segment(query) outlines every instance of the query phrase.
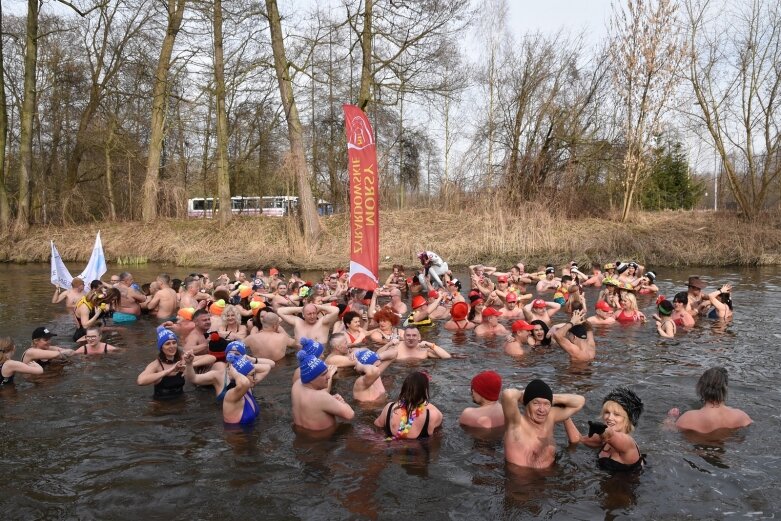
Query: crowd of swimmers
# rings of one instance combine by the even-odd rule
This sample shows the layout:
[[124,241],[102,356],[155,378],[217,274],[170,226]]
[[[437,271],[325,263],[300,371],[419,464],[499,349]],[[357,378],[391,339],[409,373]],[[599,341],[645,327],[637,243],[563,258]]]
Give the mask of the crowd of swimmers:
[[[42,374],[47,365],[78,355],[104,355],[120,349],[101,340],[104,327],[136,321],[143,312],[156,317],[157,356],[138,374],[137,385],[152,386],[156,400],[180,396],[186,383],[212,388],[226,424],[253,424],[260,411],[252,390],[285,356],[294,352],[298,362],[291,388],[291,419],[297,428],[321,433],[355,417],[351,402],[377,404],[376,426],[389,441],[430,437],[443,423],[443,413],[430,401],[429,374],[414,369],[404,380],[395,400],[388,402],[381,374],[394,362],[452,358],[445,348],[421,338],[421,330],[437,322],[453,333],[472,329],[475,336],[502,338],[506,356],[523,357],[530,350],[559,345],[574,361],[591,361],[597,356],[594,329],[625,323],[646,323],[646,317],[638,308],[636,294],[656,296],[654,327],[661,337],[676,337],[704,317],[728,322],[732,317],[731,287],[728,283],[709,293],[700,277],[689,277],[685,289],[669,299],[659,295],[654,273],[635,262],[595,264],[584,274],[574,261],[559,269],[549,265],[529,274],[521,262],[506,271],[480,265],[470,266],[468,292],[435,252],[420,252],[417,273],[408,277],[402,265],[395,265],[384,284],[372,292],[349,287],[348,274],[340,270],[311,283],[295,272],[287,278],[276,269],[258,270],[250,277],[240,271],[211,280],[208,273],[193,273],[181,280],[161,274],[151,283],[138,286],[129,272],[113,275],[108,282],[74,280],[69,290],[56,289],[51,302],[62,303],[74,316],[73,349],[51,345],[55,334],[44,326],[34,329],[31,344],[17,361],[13,341],[0,338],[0,385],[13,385],[15,374]],[[485,370],[470,380],[473,406],[462,410],[459,423],[477,429],[504,429],[505,460],[518,466],[540,468],[552,465],[555,457],[554,425],[563,423],[569,442],[598,449],[598,464],[611,471],[640,469],[645,459],[632,435],[644,408],[641,398],[627,386],[613,389],[603,397],[600,420],[589,422],[585,434],[573,423],[573,416],[586,404],[583,395],[556,393],[543,381],[535,378],[522,389],[503,388],[500,374]],[[752,421],[744,412],[726,405],[728,378],[725,368],[713,367],[701,376],[696,389],[704,407],[682,413],[673,407],[664,422],[671,427],[703,433],[745,427]],[[335,378],[353,378],[351,401],[330,392]],[[599,288],[596,303],[587,302],[584,287]]]

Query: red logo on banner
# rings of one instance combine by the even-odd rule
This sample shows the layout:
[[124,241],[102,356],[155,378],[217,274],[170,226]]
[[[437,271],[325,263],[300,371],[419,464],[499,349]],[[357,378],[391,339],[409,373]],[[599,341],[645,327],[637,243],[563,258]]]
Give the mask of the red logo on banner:
[[376,150],[372,128],[365,114],[358,107],[345,104],[343,108],[345,115],[345,120],[348,151],[348,169],[350,181],[350,206],[351,242],[349,286],[370,290],[379,286],[379,201]]

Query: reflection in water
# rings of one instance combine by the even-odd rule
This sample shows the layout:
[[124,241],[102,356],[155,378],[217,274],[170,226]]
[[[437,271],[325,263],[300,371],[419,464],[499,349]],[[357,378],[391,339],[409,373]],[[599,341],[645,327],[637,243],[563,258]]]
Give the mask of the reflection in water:
[[624,511],[637,504],[636,491],[640,483],[640,477],[643,472],[643,470],[631,472],[618,472],[608,475],[600,482],[601,500],[602,507],[605,511],[605,519],[615,519],[626,512],[616,512],[618,509]]
[[519,510],[538,517],[543,511],[543,503],[548,495],[551,480],[555,478],[560,471],[559,467],[555,465],[547,469],[538,469],[522,467],[506,462],[504,467],[505,473],[504,490],[505,488],[504,507],[506,515],[514,516]]

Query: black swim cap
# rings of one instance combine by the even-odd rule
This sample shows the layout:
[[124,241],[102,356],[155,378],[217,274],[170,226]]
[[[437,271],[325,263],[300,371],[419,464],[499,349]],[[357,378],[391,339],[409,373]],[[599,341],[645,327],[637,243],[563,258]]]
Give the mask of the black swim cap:
[[528,384],[524,390],[523,401],[524,406],[536,398],[542,398],[546,399],[552,403],[553,399],[553,394],[551,388],[546,383],[539,379],[535,379]]
[[570,332],[575,336],[582,339],[587,339],[587,327],[583,324],[578,324],[570,327]]
[[641,400],[631,389],[624,387],[617,387],[610,392],[603,400],[603,404],[608,401],[612,401],[619,404],[626,412],[629,420],[635,427],[643,410],[643,404]]

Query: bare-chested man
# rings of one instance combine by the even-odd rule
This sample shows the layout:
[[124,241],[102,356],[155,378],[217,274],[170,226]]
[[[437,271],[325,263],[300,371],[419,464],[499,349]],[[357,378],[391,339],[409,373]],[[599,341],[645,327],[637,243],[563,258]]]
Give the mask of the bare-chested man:
[[146,302],[146,296],[133,287],[134,278],[129,272],[122,272],[119,276],[119,282],[114,287],[120,291],[120,301],[118,309],[115,311],[112,317],[115,323],[124,323],[136,321],[141,312],[140,303]]
[[262,329],[258,332],[252,334],[245,338],[244,342],[254,356],[261,358],[267,358],[276,361],[280,361],[285,356],[287,348],[294,347],[298,345],[297,341],[288,335],[280,326],[280,317],[274,313],[270,312],[266,312],[261,317]]
[[200,280],[192,277],[186,277],[183,285],[184,291],[179,296],[179,308],[190,308],[199,309],[201,306],[200,301],[206,301],[202,298],[198,298],[202,295],[200,292],[201,287]]
[[85,285],[83,280],[79,278],[73,278],[71,284],[71,288],[63,293],[62,289],[58,285],[56,288],[51,302],[55,304],[64,301],[66,310],[71,311],[75,309],[77,304],[82,297],[84,297],[84,289]]
[[397,360],[401,360],[416,359],[421,360],[429,358],[449,359],[451,356],[447,351],[433,343],[426,341],[421,341],[421,335],[417,328],[411,326],[404,329],[403,342],[397,346],[398,353]]
[[553,339],[569,354],[572,360],[577,361],[592,361],[595,357],[595,342],[591,325],[585,319],[585,312],[582,310],[574,311],[569,321],[560,327],[557,327],[552,334]]
[[504,416],[501,404],[498,402],[501,390],[502,380],[501,376],[493,371],[483,371],[474,377],[471,382],[471,393],[473,402],[479,406],[464,408],[459,418],[459,424],[469,427],[488,429],[504,426]]
[[[541,380],[532,380],[523,391],[516,389],[505,389],[501,395],[501,403],[505,420],[505,433],[504,437],[505,459],[509,463],[523,467],[544,468],[551,466],[554,462],[556,447],[553,434],[555,424],[565,421],[582,408],[585,403],[584,397],[573,394],[553,394],[549,386]],[[521,400],[524,406],[524,415],[519,411],[518,404]]]
[[523,307],[525,318],[528,322],[532,322],[534,320],[543,320],[549,327],[552,323],[552,315],[561,309],[561,305],[555,302],[547,302],[541,299],[536,299]]
[[506,328],[498,322],[498,318],[502,315],[500,311],[491,307],[486,307],[482,313],[482,321],[475,329],[475,334],[478,336],[490,336],[505,335],[509,334]]
[[288,295],[288,286],[286,282],[282,281],[277,284],[275,292],[269,301],[273,309],[277,309],[285,307],[297,306],[301,298],[297,295]]
[[353,396],[354,400],[366,402],[373,402],[387,398],[386,390],[382,382],[381,376],[384,371],[393,361],[397,354],[397,350],[392,350],[386,351],[386,357],[382,360],[379,355],[368,349],[360,349],[355,354],[355,371],[362,374],[356,380],[353,387]]
[[147,302],[147,309],[154,312],[156,317],[161,320],[168,320],[175,316],[178,306],[178,297],[176,293],[170,286],[170,275],[163,273],[158,276],[156,280],[159,286],[159,288]]
[[701,433],[709,433],[722,429],[734,429],[748,426],[753,422],[748,414],[739,409],[730,407],[726,405],[728,382],[728,373],[724,367],[714,367],[705,371],[698,381],[696,387],[697,393],[703,405],[701,409],[691,410],[681,414],[678,408],[674,408],[669,411],[667,422],[673,425],[679,429]]
[[354,411],[339,394],[331,395],[330,390],[333,375],[336,370],[335,366],[329,367],[321,360],[301,350],[298,355],[301,378],[294,381],[291,391],[291,401],[294,424],[299,427],[312,431],[320,431],[335,427],[337,418],[342,418],[349,421],[354,417]]
[[548,266],[545,271],[545,278],[540,280],[537,284],[536,287],[537,292],[540,293],[547,291],[553,291],[557,289],[561,284],[561,280],[555,276],[555,268],[552,266]]
[[506,294],[504,307],[500,310],[502,318],[520,318],[524,317],[523,309],[517,305],[518,300],[518,296],[513,292],[508,292]]
[[[302,307],[283,307],[276,310],[282,320],[294,327],[294,336],[297,342],[303,337],[311,338],[323,344],[328,343],[329,330],[338,318],[339,312],[339,308],[335,306],[308,304]],[[318,318],[319,312],[325,312],[324,316]],[[299,317],[298,313],[302,314],[303,318]]]

